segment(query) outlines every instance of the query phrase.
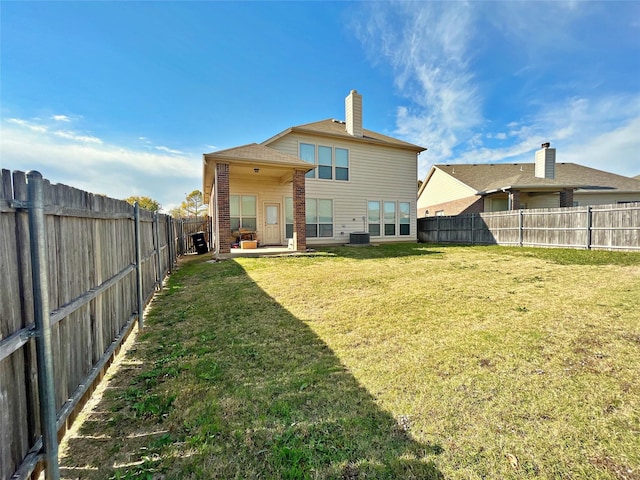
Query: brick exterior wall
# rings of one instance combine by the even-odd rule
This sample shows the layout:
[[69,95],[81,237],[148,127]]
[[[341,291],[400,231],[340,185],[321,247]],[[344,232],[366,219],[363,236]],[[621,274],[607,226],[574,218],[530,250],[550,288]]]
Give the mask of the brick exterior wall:
[[509,191],[509,203],[511,207],[511,210],[519,210],[520,208],[521,203],[520,198],[520,191],[518,190],[511,190],[513,191]]
[[230,217],[230,204],[229,173],[229,164],[225,163],[216,163],[216,177],[215,182],[217,186],[217,206],[218,228],[218,251],[222,254],[230,253],[231,238]]
[[[444,215],[455,215],[473,213],[482,213],[484,210],[484,202],[483,197],[476,195],[464,198],[429,206],[425,209],[421,209],[418,213],[419,218],[426,216],[435,216],[436,212],[442,210],[444,211]],[[425,215],[425,210],[429,211]]]
[[560,192],[560,207],[573,207],[573,196],[574,190],[572,189],[565,189]]
[[301,170],[295,170],[293,177],[293,197],[294,231],[294,248],[298,251],[302,251],[306,250],[306,204],[305,199],[306,195],[305,172]]

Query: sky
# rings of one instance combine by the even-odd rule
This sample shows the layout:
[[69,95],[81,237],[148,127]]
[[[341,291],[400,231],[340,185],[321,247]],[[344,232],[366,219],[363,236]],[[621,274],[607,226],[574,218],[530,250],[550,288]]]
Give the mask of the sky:
[[548,140],[557,150],[557,162],[573,162],[627,176],[640,175],[640,1],[520,1],[364,2],[80,1],[0,1],[0,6],[0,168],[12,170],[39,170],[48,180],[112,197],[148,196],[160,202],[165,212],[179,205],[188,193],[202,188],[202,154],[265,140],[289,127],[330,118],[344,119],[344,99],[353,88],[363,95],[363,127],[428,148],[418,158],[418,177],[423,180],[432,164],[533,162],[535,150]]

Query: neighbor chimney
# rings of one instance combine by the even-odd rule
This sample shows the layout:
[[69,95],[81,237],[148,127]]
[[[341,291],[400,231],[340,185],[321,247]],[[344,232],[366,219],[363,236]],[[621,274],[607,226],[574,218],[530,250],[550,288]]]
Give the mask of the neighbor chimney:
[[346,129],[349,134],[358,137],[363,137],[362,118],[362,96],[355,90],[351,90],[350,94],[345,99],[346,121]]
[[555,175],[556,149],[554,148],[550,148],[550,143],[546,142],[541,145],[542,149],[535,152],[535,177],[541,178],[554,179]]

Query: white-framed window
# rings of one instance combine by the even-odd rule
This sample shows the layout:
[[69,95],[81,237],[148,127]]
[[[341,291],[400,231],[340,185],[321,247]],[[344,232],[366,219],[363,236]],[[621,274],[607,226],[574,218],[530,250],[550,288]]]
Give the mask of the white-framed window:
[[299,155],[300,159],[317,166],[315,169],[306,173],[306,178],[318,179],[322,180],[345,181],[349,181],[349,150],[344,148],[334,147],[329,145],[325,145],[305,143],[299,143]]
[[343,148],[339,148],[335,147],[335,179],[339,181],[349,181],[349,151]]
[[380,236],[381,232],[380,225],[380,201],[375,200],[373,201],[369,200],[367,203],[368,230],[370,236]]
[[396,236],[396,201],[384,201],[384,236]]
[[293,238],[294,221],[293,202],[293,197],[285,197],[285,234],[287,239]]
[[332,147],[328,146],[318,145],[318,160],[317,175],[319,179],[329,180],[333,179],[333,151]]
[[372,237],[381,236],[408,236],[411,232],[411,202],[383,200],[367,200],[367,219],[368,231]]
[[306,204],[306,234],[307,238],[329,237],[333,237],[333,200],[329,199],[319,199],[307,198],[305,202]]
[[230,217],[231,231],[236,231],[241,228],[255,231],[257,226],[256,209],[256,197],[252,195],[230,195],[229,199],[230,203]]
[[411,227],[410,202],[398,202],[399,222],[399,236],[406,236],[410,235]]
[[[315,155],[315,144],[300,143],[299,148],[300,152],[299,155],[301,160],[305,161],[314,165],[316,164]],[[306,173],[306,178],[315,178],[315,170],[312,170]]]

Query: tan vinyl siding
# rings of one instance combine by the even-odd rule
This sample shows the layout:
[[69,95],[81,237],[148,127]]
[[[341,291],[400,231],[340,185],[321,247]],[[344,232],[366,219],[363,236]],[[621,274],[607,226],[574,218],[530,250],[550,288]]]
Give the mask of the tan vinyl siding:
[[415,241],[417,237],[416,224],[417,157],[415,152],[393,148],[367,145],[360,142],[351,142],[347,139],[326,139],[319,136],[292,133],[273,142],[269,146],[287,154],[298,156],[299,144],[306,143],[347,149],[349,153],[349,181],[306,179],[306,198],[332,199],[334,211],[334,238],[307,238],[307,244],[348,243],[350,233],[363,231],[365,227],[362,217],[367,217],[367,200],[409,202],[411,211],[410,236],[375,237],[375,242],[394,241]]
[[241,178],[240,177],[230,184],[230,195],[248,195],[256,197],[256,210],[257,240],[262,241],[262,232],[265,224],[264,213],[264,203],[278,203],[280,206],[280,218],[282,243],[286,244],[285,233],[285,222],[284,199],[292,196],[292,183],[280,184],[276,182],[264,181],[257,182],[249,177]]
[[522,193],[520,199],[521,204],[526,204],[526,208],[530,209],[547,208],[558,208],[560,204],[559,194],[555,193],[555,194],[552,193],[544,195],[536,195],[530,196],[526,193]]
[[578,206],[597,205],[615,204],[619,202],[640,202],[640,192],[638,193],[574,193],[574,202],[578,202]]
[[428,187],[424,188],[422,194],[418,200],[418,209],[425,209],[432,205],[448,202],[462,198],[469,197],[475,194],[475,190],[457,180],[441,170],[436,168],[433,174],[429,179]]

